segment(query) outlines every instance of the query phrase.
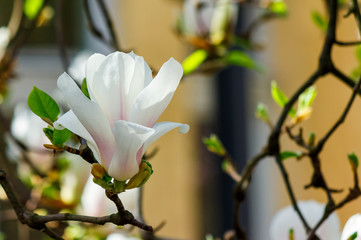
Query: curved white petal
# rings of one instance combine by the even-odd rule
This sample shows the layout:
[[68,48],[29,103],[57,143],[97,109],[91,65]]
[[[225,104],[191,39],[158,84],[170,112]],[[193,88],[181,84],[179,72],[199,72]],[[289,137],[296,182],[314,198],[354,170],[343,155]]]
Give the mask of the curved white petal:
[[154,130],[140,125],[128,122],[121,120],[116,122],[113,130],[115,138],[116,144],[116,151],[108,169],[108,174],[112,177],[119,181],[123,181],[128,179],[132,177],[139,171],[139,167],[137,159],[137,153],[141,150],[144,143],[154,132]]
[[116,52],[107,56],[98,68],[98,70],[94,73],[92,89],[91,90],[97,102],[105,113],[107,117],[111,127],[113,127],[115,122],[120,119],[127,120],[127,111],[126,101],[130,86],[131,86],[132,77],[134,72],[135,61],[130,55],[120,52]]
[[350,236],[356,232],[357,232],[357,238],[356,236],[355,240],[361,240],[361,214],[359,213],[357,213],[349,218],[345,225],[341,236],[341,240],[348,240]]
[[153,128],[155,130],[154,134],[153,134],[148,138],[144,144],[142,155],[144,154],[144,153],[151,144],[161,137],[166,133],[178,127],[179,127],[179,133],[186,134],[189,130],[189,125],[185,124],[170,122],[159,122],[161,123],[156,123]]
[[[279,211],[273,218],[271,222],[270,229],[270,239],[272,240],[289,239],[289,230],[293,228],[294,234],[294,239],[306,239],[307,235],[299,218],[292,206],[288,206]],[[315,201],[299,201],[298,206],[303,214],[306,220],[312,228],[314,227],[321,218],[324,212],[325,204],[322,204]],[[324,222],[316,232],[318,237],[322,239],[333,240],[340,240],[340,223],[337,214],[331,214],[328,219]]]
[[57,83],[58,87],[64,95],[65,99],[69,106],[73,111],[75,115],[85,128],[91,136],[96,144],[99,150],[100,155],[102,164],[105,168],[107,170],[110,162],[113,156],[114,152],[115,143],[113,135],[108,122],[104,114],[98,104],[88,99],[81,91],[75,83],[67,73],[63,73],[59,78]]
[[100,154],[99,150],[93,138],[92,137],[83,125],[76,116],[72,110],[70,110],[64,114],[55,122],[54,123],[54,127],[61,130],[65,127],[66,128],[75,134],[83,138],[87,141],[87,143],[92,150],[94,155],[97,159],[99,161],[100,161],[100,157],[99,159]]
[[96,53],[89,57],[88,61],[87,59],[85,70],[87,82],[87,86],[89,94],[92,100],[95,100],[93,94],[91,90],[93,86],[94,77],[93,79],[93,77],[98,68],[103,61],[104,61],[105,57],[104,55]]
[[0,61],[5,53],[6,48],[10,40],[10,38],[11,32],[9,28],[5,27],[0,27]]
[[130,113],[130,121],[142,125],[149,127],[152,127],[168,105],[179,83],[183,73],[182,65],[172,58],[164,64],[155,78],[149,84],[149,85],[142,90],[137,97],[133,106]]

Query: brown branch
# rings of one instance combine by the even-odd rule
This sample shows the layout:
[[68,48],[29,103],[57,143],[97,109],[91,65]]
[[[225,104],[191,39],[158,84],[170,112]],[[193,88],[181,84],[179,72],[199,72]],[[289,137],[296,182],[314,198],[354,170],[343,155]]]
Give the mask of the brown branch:
[[99,225],[103,225],[106,223],[112,223],[119,226],[123,226],[129,224],[137,227],[143,230],[152,232],[153,228],[147,225],[136,220],[132,214],[129,211],[125,210],[117,194],[114,194],[110,192],[107,192],[107,196],[117,205],[118,212],[110,215],[100,217],[96,217],[72,214],[67,213],[61,214],[51,214],[42,216],[34,213],[25,209],[20,203],[12,187],[7,179],[5,172],[0,168],[0,184],[3,188],[20,222],[27,225],[31,228],[41,231],[50,236],[56,239],[62,239],[62,237],[58,235],[54,232],[46,227],[46,223],[56,221],[76,221],[90,223]]

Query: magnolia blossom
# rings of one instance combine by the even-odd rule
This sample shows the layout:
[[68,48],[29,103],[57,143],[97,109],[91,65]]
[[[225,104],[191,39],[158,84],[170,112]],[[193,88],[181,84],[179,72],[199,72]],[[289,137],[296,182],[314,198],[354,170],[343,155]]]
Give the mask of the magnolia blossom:
[[0,62],[3,57],[5,53],[5,51],[10,39],[10,30],[6,27],[0,27]]
[[[298,240],[307,239],[307,235],[302,223],[293,207],[294,206],[287,206],[279,211],[273,218],[271,222],[270,229],[270,240],[289,240],[289,233],[290,229],[293,229],[293,233],[294,239]],[[297,204],[306,220],[309,223],[310,227],[314,227],[321,218],[324,212],[325,208],[325,204],[319,203],[315,201],[299,201]],[[340,223],[337,215],[333,213],[327,219],[319,228],[316,232],[317,236],[321,239],[334,240],[340,240]]]
[[190,35],[197,36],[203,38],[208,36],[212,44],[219,44],[225,37],[230,26],[234,25],[235,21],[237,17],[237,4],[232,0],[186,0],[184,3],[183,13],[184,29],[186,35]]
[[151,143],[172,129],[179,127],[181,133],[186,133],[189,129],[189,125],[170,122],[155,123],[169,103],[178,85],[183,73],[181,65],[172,58],[163,65],[154,79],[150,68],[143,58],[132,53],[115,52],[107,56],[95,54],[88,59],[86,66],[86,72],[87,86],[90,99],[85,96],[68,74],[64,73],[58,78],[58,87],[62,92],[71,110],[66,113],[55,122],[54,126],[58,128],[64,127],[87,140],[95,155],[110,176],[121,182],[134,176],[138,171],[142,156]]
[[341,240],[348,240],[350,236],[351,236],[355,233],[357,233],[357,237],[352,239],[357,240],[361,240],[361,214],[359,213],[354,215],[349,218],[345,225],[341,236]]

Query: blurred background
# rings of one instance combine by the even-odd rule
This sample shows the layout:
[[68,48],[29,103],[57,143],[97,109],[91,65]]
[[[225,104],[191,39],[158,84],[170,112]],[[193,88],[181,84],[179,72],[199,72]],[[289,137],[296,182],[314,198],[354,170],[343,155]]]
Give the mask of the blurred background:
[[[221,160],[207,151],[202,142],[203,138],[215,131],[237,163],[240,170],[247,160],[259,152],[266,143],[269,130],[267,126],[256,118],[254,113],[258,102],[265,102],[269,107],[271,120],[276,121],[281,109],[273,103],[270,92],[270,82],[274,79],[289,97],[315,70],[325,35],[312,23],[311,14],[313,10],[324,11],[322,1],[301,1],[286,1],[289,11],[288,17],[267,23],[258,29],[252,37],[264,48],[251,54],[265,69],[263,74],[255,71],[233,66],[209,73],[196,73],[184,77],[173,98],[160,120],[187,123],[191,128],[187,135],[179,135],[175,130],[161,138],[149,149],[160,148],[151,161],[154,173],[144,188],[144,217],[148,224],[155,226],[166,221],[157,235],[183,239],[203,239],[207,232],[218,238],[232,227],[233,200],[232,196],[233,180],[221,170]],[[109,8],[121,49],[128,52],[133,51],[144,58],[153,69],[159,69],[171,56],[181,63],[194,49],[179,38],[175,29],[177,18],[181,14],[183,1],[171,0],[160,0],[146,1],[142,0],[122,1],[107,0],[106,4]],[[63,70],[57,47],[57,39],[54,21],[35,30],[17,58],[16,74],[9,87],[8,94],[2,107],[10,116],[18,103],[26,104],[26,99],[34,85],[49,93],[56,89],[56,80]],[[269,239],[268,228],[273,215],[280,209],[290,203],[278,169],[272,159],[262,160],[257,168],[250,187],[247,199],[242,208],[242,222],[250,234],[250,239]],[[324,148],[321,166],[331,187],[347,189],[352,186],[352,177],[346,154],[350,152],[360,154],[361,110],[360,102],[356,101],[346,121]],[[318,93],[314,106],[313,117],[302,124],[306,136],[313,130],[317,136],[323,136],[331,124],[335,122],[348,100],[351,90],[331,77],[326,77],[317,84]],[[81,1],[64,0],[62,12],[66,47],[70,59],[74,59],[78,52],[109,54],[112,50],[88,31]],[[324,194],[316,190],[304,190],[304,185],[310,181],[311,167],[307,159],[300,161],[291,158],[286,164],[298,200],[314,199],[320,202],[326,202]],[[9,206],[2,200],[0,204],[0,230],[8,236],[10,228],[13,237],[4,239],[35,239],[29,229],[19,224],[9,210]],[[336,48],[333,55],[340,68],[349,74],[357,65],[354,48]],[[353,19],[340,19],[340,30],[337,34],[341,40],[354,40],[358,37]],[[357,200],[338,211],[342,226],[351,215],[361,211],[361,200]],[[14,1],[6,0],[0,3],[0,26],[7,24]],[[94,0],[90,5],[90,11],[103,34],[109,35],[100,12]],[[241,29],[249,23],[255,13],[241,8],[236,27]],[[283,150],[298,150],[286,137],[282,143]],[[339,200],[347,193],[342,193],[335,198]],[[89,172],[89,166],[84,165],[84,169]]]

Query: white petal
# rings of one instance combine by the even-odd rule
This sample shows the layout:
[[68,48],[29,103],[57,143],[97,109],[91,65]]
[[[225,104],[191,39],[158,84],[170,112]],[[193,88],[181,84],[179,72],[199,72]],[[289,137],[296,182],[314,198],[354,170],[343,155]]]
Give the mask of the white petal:
[[152,82],[139,93],[131,110],[130,117],[130,121],[149,127],[152,127],[168,105],[179,83],[183,73],[182,65],[172,58],[163,65],[158,74]]
[[66,128],[75,134],[83,138],[87,141],[88,146],[92,149],[94,156],[98,159],[96,160],[100,161],[100,153],[98,148],[93,138],[92,137],[83,125],[76,116],[72,110],[70,110],[64,114],[55,122],[54,123],[54,127],[61,130],[65,127]]
[[345,240],[349,239],[350,236],[356,232],[357,232],[357,238],[356,236],[355,240],[360,240],[361,238],[361,214],[359,213],[354,215],[349,218],[345,225],[341,236],[341,240]]
[[139,170],[139,164],[137,160],[137,156],[143,157],[137,153],[141,150],[144,143],[154,132],[154,130],[150,128],[144,127],[137,124],[132,123],[120,120],[115,123],[114,130],[113,128],[116,144],[116,151],[108,169],[108,174],[117,180],[122,181],[126,180],[134,176]]
[[[273,240],[288,239],[290,229],[293,229],[294,233],[294,239],[307,239],[306,233],[300,220],[298,216],[292,206],[288,206],[279,211],[273,218],[271,222],[270,231],[270,239]],[[303,214],[306,220],[312,228],[314,227],[321,218],[325,209],[325,205],[314,201],[299,201],[298,206]],[[333,240],[338,240],[340,237],[340,223],[338,218],[336,214],[331,214],[328,219],[324,222],[316,232],[318,236],[322,239]]]
[[5,53],[6,48],[10,40],[10,37],[11,33],[9,28],[5,27],[0,27],[0,61]]
[[153,134],[148,138],[144,144],[142,156],[144,153],[151,144],[161,137],[166,133],[178,127],[179,127],[179,131],[177,132],[185,134],[189,131],[189,125],[185,124],[170,122],[159,122],[161,123],[156,123],[153,128],[155,130],[154,134]]
[[107,169],[112,158],[113,157],[115,144],[114,138],[108,122],[104,114],[98,104],[88,99],[81,91],[72,79],[65,72],[58,78],[58,87],[62,92],[69,106],[73,111],[76,116],[91,136],[99,149],[102,165]]
[[126,101],[134,71],[135,60],[130,55],[116,51],[115,53],[108,55],[98,68],[93,77],[93,82],[92,91],[97,103],[98,103],[105,113],[112,128],[118,119],[127,120],[128,116],[127,116]]
[[94,99],[94,97],[92,92],[93,84],[93,77],[98,68],[103,61],[104,61],[105,57],[104,55],[96,53],[89,57],[86,64],[86,75],[88,91],[90,96],[93,101]]

